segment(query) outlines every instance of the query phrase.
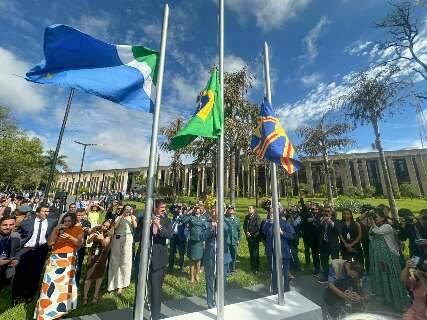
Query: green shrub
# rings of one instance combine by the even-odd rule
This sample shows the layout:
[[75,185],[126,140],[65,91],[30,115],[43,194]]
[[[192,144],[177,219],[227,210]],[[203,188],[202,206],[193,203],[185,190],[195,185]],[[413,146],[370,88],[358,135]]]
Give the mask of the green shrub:
[[375,193],[376,195],[376,190],[375,186],[371,185],[368,186],[364,188],[364,193],[365,197],[370,198],[374,197]]
[[307,195],[308,193],[308,185],[304,183],[299,183],[299,187],[301,195]]
[[409,183],[404,183],[400,185],[400,193],[402,197],[411,198],[409,199],[419,198],[420,196],[418,188],[414,185]]
[[362,198],[364,194],[363,189],[361,187],[351,186],[348,188],[347,195],[351,197]]
[[354,199],[347,199],[339,197],[335,202],[335,209],[339,211],[340,211],[347,208],[348,209],[349,209],[354,213],[360,213],[363,203],[358,200]]

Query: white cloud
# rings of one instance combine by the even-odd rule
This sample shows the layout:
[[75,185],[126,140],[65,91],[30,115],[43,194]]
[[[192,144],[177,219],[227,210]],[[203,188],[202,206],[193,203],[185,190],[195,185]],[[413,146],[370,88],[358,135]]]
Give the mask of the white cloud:
[[307,60],[308,63],[312,63],[316,58],[318,54],[317,43],[317,41],[325,27],[330,23],[327,17],[323,16],[322,16],[319,21],[314,28],[310,30],[308,34],[303,40],[304,48],[304,52],[305,50],[304,56]]
[[363,153],[373,152],[376,151],[371,148],[373,147],[362,147],[358,148],[355,148],[350,150],[346,152],[348,154]]
[[224,58],[224,71],[227,72],[232,72],[237,71],[243,68],[243,67],[248,64],[240,57],[233,55],[229,55],[225,57]]
[[294,130],[306,124],[310,121],[318,119],[327,111],[330,110],[337,98],[340,97],[346,93],[348,89],[342,84],[338,85],[334,82],[327,84],[321,83],[314,89],[303,99],[297,101],[291,104],[287,104],[278,108],[278,114],[287,130]]
[[305,9],[310,2],[310,0],[230,0],[225,1],[225,5],[236,14],[238,15],[240,19],[244,21],[248,20],[252,20],[246,16],[255,16],[257,26],[266,31],[278,28],[288,21],[296,17],[299,13]]
[[70,18],[70,24],[81,31],[101,40],[110,42],[111,38],[109,30],[110,25],[111,17],[105,13],[102,13],[98,16],[93,16],[85,14],[81,15],[78,19]]
[[305,86],[310,87],[311,87],[320,83],[322,76],[318,73],[311,73],[313,74],[309,74],[302,76],[301,81]]
[[371,53],[372,49],[376,46],[370,41],[362,41],[358,40],[345,48],[344,52],[352,56],[364,56]]
[[30,68],[30,65],[18,57],[12,52],[4,48],[0,47],[0,105],[10,107],[15,112],[20,113],[41,111],[45,107],[46,101],[42,94],[44,89],[40,86],[26,81],[23,77]]

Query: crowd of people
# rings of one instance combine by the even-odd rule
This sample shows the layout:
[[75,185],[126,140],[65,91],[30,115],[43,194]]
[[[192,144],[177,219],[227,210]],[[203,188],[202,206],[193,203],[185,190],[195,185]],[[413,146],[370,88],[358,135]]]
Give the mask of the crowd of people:
[[[306,203],[302,197],[299,204],[286,209],[280,208],[279,223],[280,230],[283,279],[277,279],[273,224],[274,220],[270,200],[263,205],[266,215],[258,213],[254,206],[249,206],[242,224],[233,205],[226,208],[224,222],[224,281],[236,272],[237,255],[242,236],[246,237],[250,258],[250,269],[256,275],[260,270],[260,245],[265,245],[265,257],[271,273],[271,293],[277,293],[279,281],[283,282],[284,291],[289,291],[294,274],[302,269],[299,253],[300,237],[303,243],[306,273],[309,269],[321,284],[325,284],[324,301],[328,315],[335,319],[348,311],[362,309],[372,294],[401,311],[406,311],[403,319],[427,319],[427,209],[416,216],[408,209],[399,209],[399,222],[390,218],[388,206],[363,206],[356,220],[351,210],[343,208],[341,220],[330,204]],[[114,198],[109,202],[87,201],[69,204],[66,210],[61,210],[55,202],[51,205],[43,204],[35,197],[5,195],[0,200],[0,290],[10,286],[12,304],[36,302],[34,319],[58,319],[76,308],[79,294],[83,304],[96,303],[100,298],[103,279],[106,278],[108,292],[114,292],[119,295],[130,285],[132,273],[138,278],[139,257],[142,248],[136,244],[141,240],[143,215],[136,212],[135,207]],[[164,201],[157,200],[151,219],[149,257],[149,300],[152,319],[160,319],[161,293],[165,272],[174,270],[176,265],[184,277],[185,255],[189,261],[189,282],[200,282],[200,273],[204,270],[208,307],[213,308],[215,304],[217,214],[215,208],[207,209],[202,200],[191,206],[178,202],[168,207]],[[405,261],[403,243],[408,242],[409,259]],[[89,292],[94,283],[93,297],[89,300]]]

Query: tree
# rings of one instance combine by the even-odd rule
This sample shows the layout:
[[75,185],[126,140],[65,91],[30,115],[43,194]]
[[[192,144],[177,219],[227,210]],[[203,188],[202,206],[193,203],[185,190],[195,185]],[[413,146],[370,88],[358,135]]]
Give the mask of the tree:
[[305,126],[297,131],[303,142],[297,148],[310,157],[318,156],[322,156],[326,180],[327,193],[328,201],[332,203],[333,201],[333,192],[331,174],[329,156],[331,154],[342,150],[355,143],[354,140],[347,138],[346,136],[352,128],[348,123],[327,123],[326,116],[328,114],[324,114],[314,127]]
[[[417,51],[416,45],[421,40],[417,24],[418,24],[415,11],[414,2],[407,1],[391,4],[393,10],[382,20],[376,23],[377,28],[385,30],[390,37],[378,45],[381,50],[387,50],[392,49],[396,54],[384,63],[394,63],[398,61],[409,61],[409,64],[415,72],[422,76],[426,81],[427,77],[427,61],[424,60],[423,56],[424,52]],[[420,5],[425,5],[425,1],[420,1]]]
[[393,217],[397,219],[397,209],[392,189],[387,165],[381,140],[379,125],[382,120],[388,115],[393,115],[397,107],[403,104],[406,99],[400,93],[403,88],[406,84],[395,76],[400,70],[394,66],[389,66],[384,68],[378,68],[374,70],[364,71],[354,75],[350,80],[350,89],[348,94],[343,97],[344,101],[344,110],[348,118],[352,119],[355,125],[362,125],[371,124],[373,128],[375,136],[375,144],[380,156],[381,165],[386,184],[386,190],[389,203],[392,210]]
[[0,188],[7,190],[14,190],[18,191],[26,189],[35,189],[39,186],[44,170],[43,150],[41,141],[37,138],[30,138],[22,133],[20,133],[13,136],[3,137],[0,140],[0,150],[4,150],[0,154]]
[[172,138],[183,128],[185,124],[183,118],[179,117],[169,122],[168,126],[160,128],[160,132],[166,139],[160,146],[161,150],[168,152],[173,152],[172,160],[170,166],[172,170],[174,185],[173,190],[173,195],[176,196],[178,192],[179,188],[179,176],[177,173],[183,169],[182,157],[185,153],[189,153],[191,149],[189,146],[177,150],[171,151],[169,147],[171,143]]
[[11,118],[10,111],[10,109],[6,107],[0,106],[0,138],[3,138],[9,136],[18,134],[19,131],[16,124],[15,120]]
[[248,102],[246,96],[250,87],[251,89],[254,77],[249,71],[247,65],[241,69],[233,72],[226,72],[224,76],[224,111],[225,133],[224,138],[226,155],[229,159],[230,175],[230,200],[234,206],[236,202],[236,183],[237,167],[240,160],[241,153],[246,154],[250,152],[250,141],[257,113],[257,109],[255,105]]
[[[43,173],[40,186],[43,190],[44,188],[46,183],[48,179],[51,168],[53,163],[55,150],[47,150],[45,154],[43,156]],[[64,155],[58,155],[54,174],[54,180],[55,182],[55,177],[62,171],[68,171],[69,169],[66,161],[67,157]]]
[[[225,157],[228,161],[230,171],[229,175],[230,181],[230,192],[231,202],[235,204],[236,190],[236,167],[240,160],[242,153],[245,157],[249,153],[250,141],[257,110],[256,105],[249,103],[246,99],[247,90],[252,86],[253,76],[246,66],[241,69],[230,73],[226,72],[224,76],[224,129]],[[217,148],[216,139],[200,138],[197,139],[185,148],[175,151],[172,161],[172,167],[182,167],[181,156],[188,155],[194,158],[193,164],[197,165],[202,164],[211,163],[216,168]],[[165,127],[160,129],[161,134],[165,135],[166,139],[161,145],[161,150],[170,151],[169,147],[171,139],[183,127],[184,123],[183,119],[179,118],[172,121]],[[179,182],[174,185],[178,186]]]

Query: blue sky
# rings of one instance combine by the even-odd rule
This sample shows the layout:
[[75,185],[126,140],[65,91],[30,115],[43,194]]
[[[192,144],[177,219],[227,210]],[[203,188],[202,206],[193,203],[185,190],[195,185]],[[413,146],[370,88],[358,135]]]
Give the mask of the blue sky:
[[[301,126],[313,124],[327,107],[330,100],[346,91],[343,79],[352,72],[362,69],[381,58],[373,43],[385,36],[372,27],[375,21],[383,17],[389,8],[384,0],[362,0],[358,1],[340,0],[225,0],[225,68],[229,71],[247,64],[257,78],[248,96],[254,102],[261,102],[263,94],[262,49],[264,40],[270,44],[273,91],[273,104],[292,140],[299,142],[293,130]],[[68,91],[59,88],[28,83],[22,77],[26,71],[42,59],[42,39],[45,26],[56,23],[68,24],[105,41],[118,44],[141,44],[158,50],[164,1],[154,0],[52,1],[44,0],[24,1],[0,0],[0,104],[10,107],[18,124],[31,135],[39,137],[47,148],[54,148],[64,112]],[[217,61],[217,9],[215,0],[170,0],[170,24],[167,47],[161,124],[165,125],[179,115],[190,116],[194,110],[196,96],[207,80],[209,67]],[[151,114],[126,109],[102,99],[78,92],[75,97],[60,152],[68,157],[71,169],[78,170],[82,150],[73,140],[103,144],[88,151],[85,165],[86,169],[120,168],[147,165],[152,118]],[[385,149],[390,150],[420,146],[418,125],[414,107],[408,105],[398,114],[381,124]],[[361,127],[351,134],[359,143],[348,151],[370,151],[374,139],[371,127]],[[427,48],[427,25],[424,20],[427,10],[421,9],[422,18],[419,25],[421,33],[420,50]],[[426,89],[423,81],[411,75],[419,89]],[[161,153],[161,163],[169,163],[169,154]]]

